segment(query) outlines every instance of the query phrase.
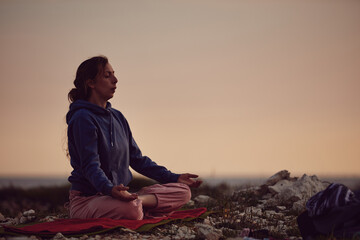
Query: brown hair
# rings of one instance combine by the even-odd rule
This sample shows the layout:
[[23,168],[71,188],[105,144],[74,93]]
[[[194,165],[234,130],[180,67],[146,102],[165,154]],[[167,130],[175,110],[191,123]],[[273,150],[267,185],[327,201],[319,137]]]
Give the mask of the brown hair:
[[94,80],[99,73],[99,72],[103,70],[105,66],[108,62],[108,59],[104,56],[97,56],[86,60],[80,64],[78,68],[76,73],[76,77],[74,81],[75,88],[72,88],[68,94],[68,98],[70,102],[73,102],[77,100],[88,100],[91,92],[88,89],[87,81],[90,79],[90,80]]

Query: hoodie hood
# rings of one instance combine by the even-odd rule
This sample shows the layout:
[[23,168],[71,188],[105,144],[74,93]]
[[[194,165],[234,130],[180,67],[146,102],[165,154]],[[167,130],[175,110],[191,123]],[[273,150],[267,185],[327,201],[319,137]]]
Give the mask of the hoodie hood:
[[66,121],[68,125],[70,121],[75,112],[80,109],[87,109],[94,113],[95,114],[109,114],[110,108],[111,110],[111,106],[110,102],[107,102],[106,108],[103,108],[97,105],[84,100],[77,100],[69,105],[69,110],[66,116]]
[[72,117],[77,111],[81,109],[85,109],[89,110],[95,114],[98,115],[110,116],[110,121],[109,132],[111,141],[110,142],[112,147],[114,145],[114,141],[113,130],[114,129],[113,122],[113,118],[110,108],[111,110],[111,105],[108,101],[105,108],[103,108],[97,105],[84,100],[78,100],[70,104],[69,111],[66,116],[66,121],[68,125]]

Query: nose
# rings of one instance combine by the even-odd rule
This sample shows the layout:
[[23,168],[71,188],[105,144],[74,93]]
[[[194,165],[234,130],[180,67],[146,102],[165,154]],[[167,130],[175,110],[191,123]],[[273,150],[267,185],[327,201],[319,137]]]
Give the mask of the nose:
[[118,80],[114,75],[113,79],[113,83],[115,84],[119,81]]

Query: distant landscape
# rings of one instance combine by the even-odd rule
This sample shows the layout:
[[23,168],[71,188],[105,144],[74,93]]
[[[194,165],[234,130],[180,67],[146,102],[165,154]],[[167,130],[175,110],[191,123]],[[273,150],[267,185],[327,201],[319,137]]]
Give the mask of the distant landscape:
[[[66,176],[62,177],[18,177],[20,176],[12,177],[6,177],[0,176],[0,188],[11,186],[24,188],[25,189],[44,186],[44,187],[55,186],[60,186],[65,185],[69,183]],[[206,177],[201,179],[208,185],[211,186],[215,186],[221,184],[225,184],[235,188],[246,185],[261,185],[266,181],[267,177]],[[341,183],[347,186],[352,189],[359,188],[360,186],[360,176],[356,177],[340,176],[336,177],[332,177],[320,176],[323,181]],[[296,177],[301,177],[300,175]]]

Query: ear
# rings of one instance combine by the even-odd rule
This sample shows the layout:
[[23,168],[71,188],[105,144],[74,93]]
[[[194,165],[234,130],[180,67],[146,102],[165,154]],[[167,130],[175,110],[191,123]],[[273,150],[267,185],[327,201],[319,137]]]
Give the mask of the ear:
[[91,88],[93,89],[95,86],[95,80],[93,79],[90,79],[86,80],[86,85]]

